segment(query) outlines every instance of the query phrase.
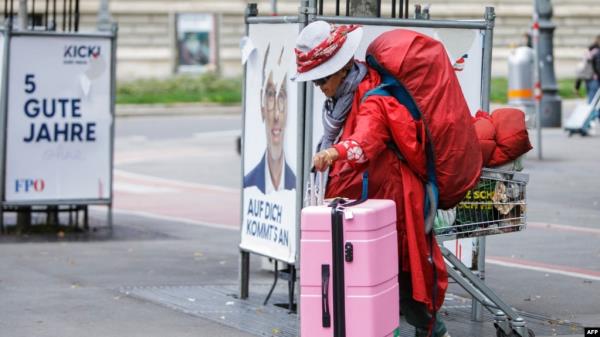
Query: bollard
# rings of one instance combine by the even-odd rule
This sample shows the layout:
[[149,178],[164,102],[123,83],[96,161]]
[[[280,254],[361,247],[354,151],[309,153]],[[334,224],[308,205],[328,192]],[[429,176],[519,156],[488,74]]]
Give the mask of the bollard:
[[535,102],[533,93],[534,83],[534,51],[531,47],[522,46],[512,50],[508,58],[508,104],[522,109],[526,113],[525,117],[528,128],[534,128],[536,123],[535,114]]

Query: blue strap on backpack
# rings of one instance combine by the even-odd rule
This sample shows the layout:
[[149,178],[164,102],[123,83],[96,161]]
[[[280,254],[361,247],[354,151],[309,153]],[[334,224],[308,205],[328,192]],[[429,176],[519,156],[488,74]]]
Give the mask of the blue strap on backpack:
[[427,182],[425,185],[425,220],[426,232],[429,233],[433,226],[433,222],[437,208],[439,196],[439,190],[436,177],[434,155],[430,134],[421,112],[412,96],[404,86],[392,75],[380,65],[372,55],[367,55],[366,60],[369,66],[376,70],[381,77],[381,81],[380,85],[367,92],[363,97],[363,102],[370,96],[389,96],[393,97],[401,104],[406,107],[415,121],[422,121],[426,131],[427,137],[426,151],[427,169]]

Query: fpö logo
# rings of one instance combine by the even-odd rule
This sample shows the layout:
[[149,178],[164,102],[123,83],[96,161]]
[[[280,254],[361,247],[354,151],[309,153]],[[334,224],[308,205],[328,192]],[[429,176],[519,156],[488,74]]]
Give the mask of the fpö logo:
[[24,193],[43,192],[45,188],[45,181],[42,179],[15,179],[15,193]]
[[101,47],[98,45],[67,45],[64,49],[64,53],[63,57],[66,64],[75,63],[86,63],[90,59],[97,59],[101,54]]

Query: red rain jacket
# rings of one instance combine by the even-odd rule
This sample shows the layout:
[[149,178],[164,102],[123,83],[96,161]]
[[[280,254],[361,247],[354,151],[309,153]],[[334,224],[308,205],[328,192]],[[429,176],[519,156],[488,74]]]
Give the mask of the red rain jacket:
[[369,198],[394,200],[397,207],[397,222],[400,270],[411,273],[414,299],[427,305],[430,310],[437,310],[442,305],[448,284],[446,268],[441,252],[434,237],[432,250],[434,266],[437,272],[437,297],[434,304],[432,292],[434,277],[432,265],[428,261],[430,249],[429,240],[424,231],[424,193],[423,180],[385,145],[394,138],[404,137],[403,149],[412,149],[409,155],[415,157],[413,163],[420,163],[418,169],[423,173],[426,165],[424,143],[418,143],[415,136],[419,127],[406,108],[393,97],[371,96],[361,103],[364,94],[380,83],[380,77],[376,71],[371,68],[358,87],[340,141],[351,139],[357,142],[362,148],[369,162],[354,167],[344,160],[337,160],[331,169],[326,194],[327,198],[342,197],[359,199],[362,188],[362,173],[366,168],[369,173]]

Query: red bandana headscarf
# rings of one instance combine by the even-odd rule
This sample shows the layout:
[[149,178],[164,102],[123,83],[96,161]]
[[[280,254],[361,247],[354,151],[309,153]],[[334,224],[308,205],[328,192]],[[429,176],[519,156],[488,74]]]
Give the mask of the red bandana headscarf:
[[329,37],[321,42],[319,45],[307,52],[303,52],[296,48],[295,50],[297,65],[297,71],[300,73],[304,73],[311,70],[327,61],[336,54],[343,45],[346,40],[348,34],[361,26],[357,25],[342,25],[338,26],[332,25],[331,31]]

